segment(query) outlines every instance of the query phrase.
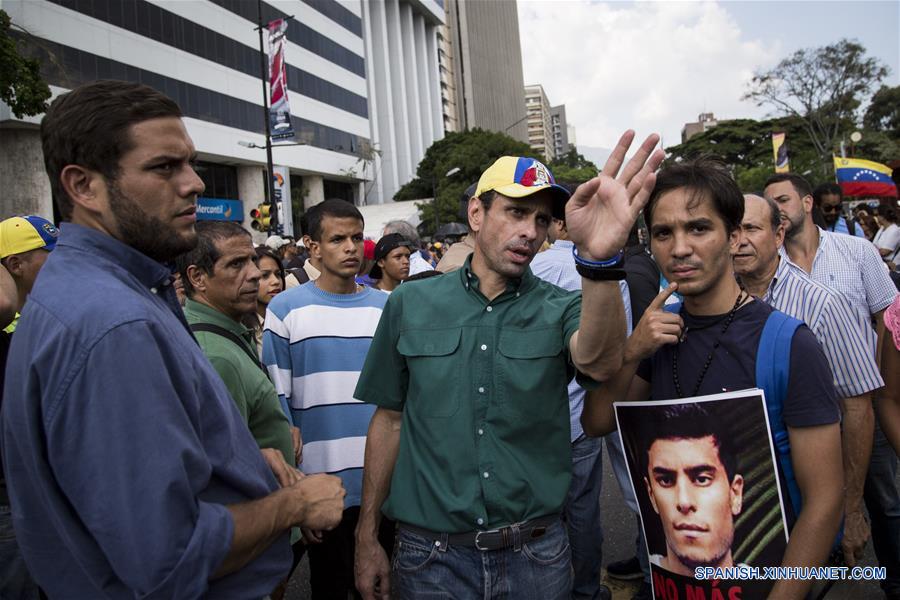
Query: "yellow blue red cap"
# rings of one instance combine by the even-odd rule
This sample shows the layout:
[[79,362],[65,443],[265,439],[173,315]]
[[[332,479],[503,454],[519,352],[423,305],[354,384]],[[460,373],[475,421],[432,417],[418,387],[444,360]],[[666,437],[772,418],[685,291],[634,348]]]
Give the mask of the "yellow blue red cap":
[[565,210],[565,205],[570,196],[567,189],[557,184],[550,170],[538,160],[532,158],[522,157],[503,156],[496,161],[484,172],[479,180],[476,190],[475,195],[479,196],[484,192],[492,190],[512,199],[524,198],[543,190],[550,190],[553,198],[553,216],[560,219],[564,218]]
[[54,249],[60,232],[50,221],[38,216],[22,216],[12,217],[0,222],[0,258],[41,248],[50,251]]

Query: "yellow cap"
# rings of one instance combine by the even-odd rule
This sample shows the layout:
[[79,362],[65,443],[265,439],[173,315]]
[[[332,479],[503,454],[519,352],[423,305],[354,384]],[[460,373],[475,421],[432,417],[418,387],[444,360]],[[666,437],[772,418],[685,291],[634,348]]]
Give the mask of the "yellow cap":
[[564,218],[565,210],[565,205],[570,196],[568,190],[557,184],[548,168],[535,158],[504,156],[495,161],[482,175],[478,182],[475,195],[479,196],[485,191],[494,191],[510,198],[524,198],[543,190],[550,190],[553,198],[553,216],[557,218]]

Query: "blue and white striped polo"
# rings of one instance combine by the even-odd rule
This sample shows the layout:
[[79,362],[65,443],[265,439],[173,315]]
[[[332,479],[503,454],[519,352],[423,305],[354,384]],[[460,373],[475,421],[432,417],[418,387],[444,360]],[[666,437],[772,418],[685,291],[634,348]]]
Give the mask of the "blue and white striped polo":
[[299,468],[306,473],[330,473],[340,477],[347,492],[345,507],[360,505],[363,461],[368,425],[376,407],[353,398],[355,388],[388,295],[380,290],[366,288],[354,294],[335,294],[324,291],[310,282],[278,294],[268,306],[263,337],[262,359],[272,378],[283,407],[303,436],[303,461]]

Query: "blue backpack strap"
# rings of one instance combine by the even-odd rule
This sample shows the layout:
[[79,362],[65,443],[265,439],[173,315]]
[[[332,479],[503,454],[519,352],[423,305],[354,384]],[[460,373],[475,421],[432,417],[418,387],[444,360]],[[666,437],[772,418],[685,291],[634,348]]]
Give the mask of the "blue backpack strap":
[[783,408],[789,381],[791,347],[794,334],[802,322],[778,311],[773,311],[765,323],[758,348],[756,360],[756,385],[765,392],[766,406],[777,456],[787,487],[795,518],[800,514],[801,496],[791,461],[788,431],[783,419]]

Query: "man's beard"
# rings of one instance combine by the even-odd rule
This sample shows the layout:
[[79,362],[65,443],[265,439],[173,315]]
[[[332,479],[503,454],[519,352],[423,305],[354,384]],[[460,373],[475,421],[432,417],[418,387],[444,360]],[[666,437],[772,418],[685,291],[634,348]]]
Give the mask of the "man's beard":
[[123,242],[158,262],[170,262],[178,256],[194,248],[197,243],[196,232],[189,236],[182,236],[170,225],[157,218],[147,215],[134,200],[123,194],[115,183],[111,182],[109,186],[109,209],[117,221],[118,230]]
[[733,540],[733,535],[716,555],[707,559],[699,559],[681,555],[671,548],[670,548],[680,562],[685,566],[692,570],[698,567],[717,567],[728,554],[731,548],[731,544]]
[[800,219],[796,224],[789,216],[783,219],[787,221],[788,225],[785,229],[785,237],[788,239],[793,239],[797,237],[803,231],[805,218],[803,215]]

